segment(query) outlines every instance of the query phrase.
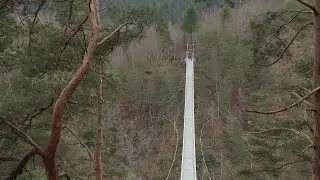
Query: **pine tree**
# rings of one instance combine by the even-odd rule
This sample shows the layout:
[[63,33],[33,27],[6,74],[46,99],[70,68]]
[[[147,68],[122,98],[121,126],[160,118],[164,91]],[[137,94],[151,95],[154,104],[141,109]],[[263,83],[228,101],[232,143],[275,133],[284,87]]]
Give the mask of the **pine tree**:
[[184,32],[189,34],[191,42],[193,41],[193,37],[192,39],[193,34],[198,28],[198,15],[197,15],[195,10],[194,7],[190,7],[187,11],[186,13],[181,27]]
[[164,11],[162,7],[161,7],[156,11],[155,16],[155,28],[157,32],[158,32],[161,39],[164,44],[170,44],[171,42],[171,40],[169,32],[169,28],[168,23],[165,17]]

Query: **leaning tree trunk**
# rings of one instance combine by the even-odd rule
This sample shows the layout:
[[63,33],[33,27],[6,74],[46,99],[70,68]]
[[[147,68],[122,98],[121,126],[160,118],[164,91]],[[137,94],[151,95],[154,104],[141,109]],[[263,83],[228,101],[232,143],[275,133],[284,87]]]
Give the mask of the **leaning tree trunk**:
[[[313,179],[316,180],[320,180],[320,91],[317,91],[314,96],[314,100],[315,110],[313,113],[315,124],[315,128],[314,135],[315,139],[314,154],[313,175]],[[315,54],[313,70],[313,88],[315,88],[320,86],[320,17],[319,13],[314,13],[315,36],[315,43],[314,48]],[[320,1],[318,0],[314,0],[314,3],[316,10],[320,10]]]
[[89,18],[91,22],[92,32],[92,37],[85,52],[82,65],[81,65],[72,78],[69,83],[62,91],[60,95],[56,101],[53,109],[52,122],[51,134],[49,143],[47,148],[45,151],[45,156],[43,159],[45,166],[48,180],[58,180],[58,171],[56,165],[56,154],[60,140],[61,133],[62,127],[62,123],[65,107],[65,106],[70,100],[80,83],[89,70],[91,65],[92,60],[98,44],[100,20],[99,19],[99,5],[98,0],[88,0],[89,8]]
[[99,74],[99,86],[97,92],[97,97],[98,101],[97,106],[97,112],[98,116],[97,121],[97,137],[96,141],[95,160],[95,168],[96,180],[103,180],[103,170],[102,172],[103,166],[101,158],[101,151],[103,139],[102,128],[103,124],[103,101],[102,84],[103,86],[102,79],[102,62],[98,62],[100,63],[98,68]]

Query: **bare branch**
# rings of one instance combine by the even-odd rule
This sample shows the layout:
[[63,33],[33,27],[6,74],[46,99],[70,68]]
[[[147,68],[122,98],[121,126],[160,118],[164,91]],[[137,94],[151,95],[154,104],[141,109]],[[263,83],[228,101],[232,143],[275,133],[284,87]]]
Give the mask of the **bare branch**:
[[14,157],[0,157],[0,162],[11,161],[19,161],[19,159]]
[[34,148],[30,150],[22,159],[16,168],[12,171],[11,172],[7,178],[5,179],[7,180],[11,180],[15,179],[24,172],[23,171],[24,168],[27,164],[31,157],[32,157],[37,154],[41,156],[40,154],[43,154],[39,152],[37,148]]
[[306,122],[305,120],[305,123],[311,133],[314,134],[314,131],[312,127],[307,120]]
[[11,4],[11,0],[5,0],[5,1],[1,3],[0,7],[0,11],[1,10],[6,7],[10,2]]
[[100,12],[108,8],[106,7],[102,8],[98,11]]
[[29,123],[25,129],[29,128],[30,127],[32,123],[32,119],[36,117],[48,109],[53,105],[54,101],[54,99],[52,98],[50,103],[45,107],[43,107],[35,111],[34,114],[29,117],[29,112],[26,118],[25,117],[25,121],[29,120]]
[[98,46],[99,46],[104,43],[112,37],[113,37],[113,35],[119,32],[123,27],[127,25],[131,24],[133,23],[129,23],[127,22],[122,24],[112,32],[106,37],[101,40],[98,44]]
[[302,31],[303,30],[310,25],[314,24],[312,23],[314,22],[309,22],[307,23],[300,28],[296,33],[288,44],[282,52],[278,58],[278,59],[269,64],[263,64],[259,66],[270,66],[278,62],[282,59],[284,55],[288,50],[289,48],[297,37]]
[[316,88],[310,92],[302,98],[296,102],[287,107],[277,110],[274,111],[264,112],[253,110],[246,110],[246,112],[254,113],[263,114],[274,114],[288,110],[298,105],[304,101],[304,100],[308,98],[315,93],[320,90],[320,86]]
[[319,13],[315,6],[311,4],[310,4],[307,2],[303,0],[297,0],[298,2],[305,6],[309,8],[313,11],[314,14],[318,14]]
[[56,61],[57,64],[60,60],[67,47],[70,43],[74,36],[81,30],[83,26],[86,22],[88,20],[89,16],[87,15],[83,21],[81,22],[77,28],[70,36],[64,44],[64,45],[61,52],[60,52],[59,56]]
[[281,165],[282,166],[277,167],[277,169],[281,169],[286,166],[295,164],[299,163],[306,162],[305,160],[299,160],[292,162],[288,162]]
[[59,178],[63,178],[64,177],[68,180],[72,179],[71,178],[69,174],[65,172],[63,172],[59,174]]
[[303,11],[298,11],[290,20],[281,25],[280,24],[280,28],[285,26],[286,25],[287,25],[294,21],[302,12]]
[[75,175],[73,176],[81,180],[89,180],[90,176],[92,176],[96,174],[93,172],[89,174],[85,177],[81,177],[77,175]]
[[[297,11],[291,11],[296,13],[290,20],[285,22],[279,26],[279,28],[274,32],[276,32],[270,40],[265,44],[263,49],[265,50],[269,45],[270,44],[272,43],[275,38],[276,38],[280,40],[282,45],[284,45],[284,44],[280,38],[279,38],[279,34],[284,28],[284,27],[294,21],[304,10],[299,10]],[[281,15],[285,13],[288,13],[288,11],[280,10],[282,11],[272,12],[272,13],[276,14]],[[256,64],[258,65],[263,66],[268,66],[263,64],[262,65],[260,64]],[[256,63],[249,65],[251,66],[255,65]],[[259,60],[262,56],[264,55],[260,55]],[[286,52],[286,51],[287,50],[283,51]]]
[[3,117],[0,116],[0,119],[2,119],[2,122],[13,129],[16,133],[18,135],[21,137],[28,143],[34,147],[35,147],[40,153],[41,151],[42,157],[44,153],[43,152],[41,149],[33,139],[17,127],[8,122],[5,121]]
[[[314,105],[310,102],[306,100],[304,100],[303,103],[309,107],[314,107]],[[298,93],[294,92],[291,93],[298,98],[302,99],[300,98],[302,98]]]
[[285,167],[286,166],[292,165],[304,162],[308,162],[305,160],[296,160],[298,161],[288,162],[283,164],[277,167],[272,168],[264,169],[255,170],[255,172],[274,172],[275,170],[279,170]]
[[46,2],[46,0],[41,0],[41,1],[34,15],[34,16],[29,32],[29,40],[28,45],[29,55],[31,55],[31,41],[32,41],[31,39],[32,33],[35,23],[36,20],[41,9],[44,5]]
[[[305,161],[310,163],[313,162],[312,157],[309,156],[305,154],[303,154],[304,150],[303,152],[302,150],[302,154],[298,153],[299,152],[292,151],[294,154],[300,158],[305,160]],[[312,148],[310,147],[312,146],[308,147],[308,148]]]
[[306,140],[312,145],[315,143],[311,140],[310,136],[307,135],[297,130],[288,128],[273,128],[271,129],[259,132],[250,132],[253,134],[263,134],[275,131],[286,131],[291,132],[297,135]]
[[53,105],[54,101],[54,99],[52,98],[50,103],[45,107],[41,108],[30,117],[31,119],[34,118],[42,113],[48,109]]
[[91,161],[94,161],[94,156],[92,152],[91,151],[88,146],[86,146],[84,142],[83,142],[79,136],[78,137],[74,131],[73,131],[68,127],[65,126],[62,128],[70,132],[79,142],[86,150],[88,153],[89,157]]
[[68,28],[70,24],[72,15],[73,7],[74,0],[70,0],[69,9],[68,20],[66,26],[66,27],[63,34],[65,35]]
[[303,10],[284,10],[282,11],[290,13],[297,12],[310,14],[313,14],[313,11],[306,10],[302,9]]

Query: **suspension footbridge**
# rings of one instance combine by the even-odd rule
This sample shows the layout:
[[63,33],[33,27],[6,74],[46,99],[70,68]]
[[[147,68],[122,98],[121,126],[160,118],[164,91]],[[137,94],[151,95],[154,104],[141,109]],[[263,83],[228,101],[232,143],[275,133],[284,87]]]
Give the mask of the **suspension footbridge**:
[[186,64],[186,71],[185,94],[185,101],[184,116],[183,139],[182,157],[181,174],[181,180],[196,180],[196,164],[195,141],[195,133],[194,110],[194,64],[195,60],[194,55],[194,44],[191,45],[187,44],[187,48],[185,60]]

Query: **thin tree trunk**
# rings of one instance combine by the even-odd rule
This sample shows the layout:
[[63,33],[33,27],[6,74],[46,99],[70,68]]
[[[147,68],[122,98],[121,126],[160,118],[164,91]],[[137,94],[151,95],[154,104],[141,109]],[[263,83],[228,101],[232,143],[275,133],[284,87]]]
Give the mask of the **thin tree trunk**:
[[89,17],[91,22],[92,32],[92,37],[88,46],[85,52],[82,65],[81,65],[72,78],[67,86],[63,89],[54,106],[52,118],[52,124],[50,140],[47,148],[45,152],[44,162],[47,172],[48,180],[58,180],[58,175],[59,177],[58,171],[56,165],[56,154],[60,140],[61,133],[62,127],[62,123],[65,107],[65,106],[71,98],[74,93],[85,75],[86,75],[90,68],[92,60],[98,44],[100,20],[99,19],[99,11],[98,13],[99,5],[98,0],[87,0],[90,7],[89,13]]
[[95,157],[95,161],[96,165],[95,170],[96,176],[96,180],[103,180],[103,170],[102,172],[103,166],[101,158],[101,151],[103,139],[102,129],[103,117],[103,99],[102,88],[103,84],[102,77],[102,63],[101,61],[98,68],[99,74],[99,78],[100,80],[98,89],[97,94],[98,101],[97,108],[98,117],[97,120],[97,128],[98,126],[96,144]]
[[223,178],[223,155],[224,154],[220,153],[220,158],[221,160],[220,164],[221,162],[220,167],[220,180],[224,179]]
[[57,180],[59,179],[59,175],[58,171],[56,167],[56,160],[55,156],[51,157],[48,156],[48,153],[43,159],[43,163],[44,163],[47,176],[47,179],[50,180]]
[[[314,152],[315,150],[313,169],[313,179],[316,180],[320,180],[320,150],[320,91],[317,91],[314,96],[314,101],[315,109],[314,113],[315,129],[314,133],[315,139],[315,143]],[[314,15],[315,35],[315,43],[314,47],[315,55],[313,70],[313,87],[315,88],[319,86],[320,84],[320,17],[319,13],[315,13]],[[320,1],[318,0],[314,0],[315,9],[320,10]]]

